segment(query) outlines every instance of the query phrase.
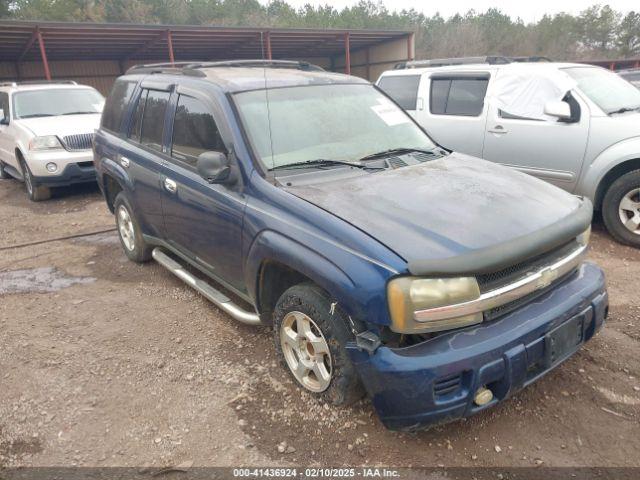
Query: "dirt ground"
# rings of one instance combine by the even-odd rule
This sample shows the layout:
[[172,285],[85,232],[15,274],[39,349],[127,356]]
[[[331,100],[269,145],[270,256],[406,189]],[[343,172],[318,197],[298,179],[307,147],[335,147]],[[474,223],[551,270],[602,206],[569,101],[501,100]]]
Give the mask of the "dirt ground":
[[610,317],[603,331],[570,360],[543,379],[492,410],[464,421],[416,434],[402,434],[385,431],[367,400],[348,408],[328,407],[301,392],[276,362],[271,334],[266,328],[253,328],[236,323],[155,263],[139,266],[126,260],[114,232],[17,248],[4,247],[112,228],[113,220],[95,187],[67,189],[48,202],[30,203],[18,181],[0,181],[0,466],[166,466],[179,464],[200,466],[281,465],[332,466],[373,464],[395,466],[638,466],[640,446],[640,251],[614,243],[596,222],[590,257],[607,272],[611,303]]

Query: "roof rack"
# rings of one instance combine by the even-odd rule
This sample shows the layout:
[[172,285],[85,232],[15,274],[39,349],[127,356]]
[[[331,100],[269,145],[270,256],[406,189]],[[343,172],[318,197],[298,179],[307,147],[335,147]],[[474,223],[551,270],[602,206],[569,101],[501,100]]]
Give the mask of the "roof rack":
[[22,85],[60,84],[66,84],[77,85],[77,82],[70,80],[27,80],[23,81],[12,81],[0,82],[0,86],[9,86],[16,87]]
[[243,67],[247,68],[252,67],[293,69],[311,71],[324,71],[324,69],[316,65],[301,61],[273,60],[241,60],[206,62],[185,62],[163,63],[136,65],[128,69],[126,74],[141,73],[146,73],[150,74],[159,73],[168,73],[189,75],[202,77],[206,75],[199,70],[206,68],[237,67]]
[[551,62],[552,60],[546,57],[540,56],[527,56],[514,57],[500,56],[478,56],[476,57],[469,57],[449,58],[411,61],[399,63],[395,65],[394,69],[403,69],[446,66],[474,64],[487,64],[494,65],[507,64],[517,62]]

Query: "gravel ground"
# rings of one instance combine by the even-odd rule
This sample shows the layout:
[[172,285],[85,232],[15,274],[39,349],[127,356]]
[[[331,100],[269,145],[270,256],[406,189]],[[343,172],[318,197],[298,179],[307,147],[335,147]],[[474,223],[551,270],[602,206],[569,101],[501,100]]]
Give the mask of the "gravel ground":
[[[607,272],[611,303],[610,318],[604,330],[575,356],[539,382],[494,409],[464,421],[416,434],[402,434],[385,431],[367,400],[348,408],[329,407],[300,391],[276,362],[270,331],[238,324],[154,263],[139,266],[126,260],[114,232],[52,242],[47,239],[109,229],[114,222],[95,187],[64,189],[49,202],[29,203],[18,181],[0,181],[0,216],[3,225],[0,240],[0,466],[194,466],[281,465],[334,466],[371,464],[397,466],[640,466],[640,298],[637,281],[640,270],[640,251],[614,243],[596,222],[591,257]],[[37,245],[7,249],[3,247],[33,242]]]

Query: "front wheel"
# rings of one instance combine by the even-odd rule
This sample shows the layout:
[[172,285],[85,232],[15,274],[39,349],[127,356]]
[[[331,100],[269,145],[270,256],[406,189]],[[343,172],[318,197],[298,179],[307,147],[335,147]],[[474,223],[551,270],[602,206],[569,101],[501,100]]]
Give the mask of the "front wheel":
[[339,308],[333,308],[330,299],[322,289],[310,283],[304,283],[292,287],[285,291],[278,301],[274,312],[274,332],[276,348],[283,363],[297,382],[308,391],[336,405],[349,404],[361,398],[365,393],[356,372],[348,357],[344,346],[353,336],[347,325],[347,319],[339,312]]
[[602,212],[604,222],[608,230],[613,237],[620,242],[636,247],[640,247],[640,169],[626,173],[614,181],[609,188],[606,193],[603,201]]
[[12,178],[10,174],[5,170],[5,164],[2,162],[0,162],[0,179],[8,179]]
[[29,168],[24,159],[21,159],[21,164],[25,186],[28,195],[30,200],[36,202],[47,200],[51,198],[51,190],[49,187],[41,185],[36,185],[32,174]]

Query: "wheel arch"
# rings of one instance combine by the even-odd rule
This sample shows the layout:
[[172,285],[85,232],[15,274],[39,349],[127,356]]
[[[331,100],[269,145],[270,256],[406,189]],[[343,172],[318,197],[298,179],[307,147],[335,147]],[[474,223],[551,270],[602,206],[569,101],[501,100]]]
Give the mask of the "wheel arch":
[[348,293],[355,288],[354,282],[347,274],[325,257],[290,238],[273,231],[267,231],[261,233],[252,244],[247,256],[247,261],[245,270],[246,284],[250,289],[249,294],[254,300],[263,321],[270,323],[273,310],[277,301],[285,290],[298,283],[310,282],[322,289],[332,298],[340,304],[347,314],[362,317],[363,311]]
[[128,192],[131,188],[129,178],[118,164],[108,159],[103,159],[100,164],[102,168],[101,182],[106,202],[111,213],[114,213],[114,205],[117,194],[122,191]]
[[609,170],[601,179],[596,189],[594,200],[594,207],[597,211],[601,209],[605,194],[613,182],[620,177],[625,174],[635,170],[640,170],[640,154],[638,157],[626,160],[619,163]]

